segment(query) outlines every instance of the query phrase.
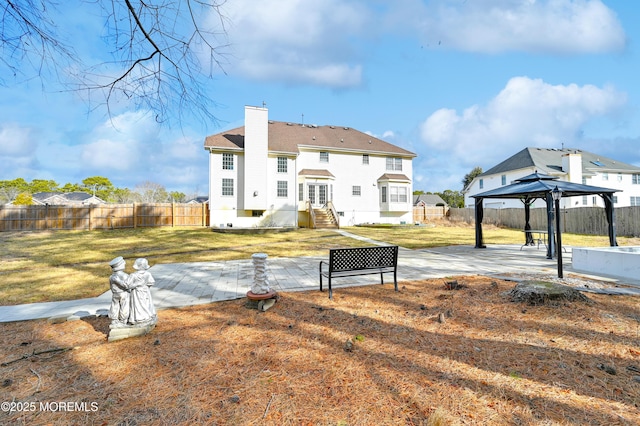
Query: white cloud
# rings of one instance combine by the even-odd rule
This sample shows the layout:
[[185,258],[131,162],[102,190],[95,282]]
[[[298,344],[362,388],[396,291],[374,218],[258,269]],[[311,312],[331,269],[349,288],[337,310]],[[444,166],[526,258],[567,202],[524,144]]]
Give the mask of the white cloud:
[[615,13],[599,0],[484,0],[462,1],[434,0],[425,5],[413,2],[400,2],[392,15],[395,22],[419,32],[427,45],[473,52],[490,53],[513,51],[548,53],[587,53],[617,51],[623,49],[627,41],[625,33]]
[[169,190],[191,191],[195,187],[206,185],[208,177],[207,157],[203,147],[203,136],[191,137],[181,134],[177,136],[168,129],[164,128],[154,121],[152,115],[143,112],[121,114],[101,125],[90,133],[90,141],[81,147],[81,167],[85,176],[101,175],[107,177],[117,186],[125,186],[131,189],[137,184],[144,182],[153,182],[164,186]]
[[240,0],[226,3],[222,11],[229,19],[228,34],[233,52],[230,73],[238,73],[256,80],[273,80],[289,83],[306,83],[337,88],[352,87],[362,84],[362,66],[356,62],[357,54],[351,37],[358,38],[370,12],[358,2],[347,2],[339,0],[329,0],[318,2],[310,2],[302,0],[268,0],[257,2],[250,0]]
[[160,145],[157,139],[159,127],[152,119],[152,115],[142,112],[130,112],[113,117],[90,133],[91,140],[83,146],[80,156],[82,163],[82,168],[86,170],[94,170],[97,174],[102,174],[126,171],[135,173],[137,169],[148,170],[151,160],[157,156],[157,152]]
[[511,79],[500,93],[485,105],[473,105],[460,112],[449,109],[440,109],[429,116],[420,126],[420,137],[424,145],[419,149],[421,168],[434,170],[441,169],[440,175],[446,170],[458,170],[453,174],[462,176],[477,165],[487,169],[528,146],[541,147],[574,147],[582,128],[591,121],[616,113],[626,102],[626,95],[610,87],[599,88],[591,85],[551,85],[541,80],[524,77],[516,77]]
[[31,129],[9,123],[0,126],[0,152],[2,156],[11,157],[25,157],[33,154],[34,149],[37,145],[31,135]]
[[11,123],[8,123],[0,126],[0,180],[12,180],[21,177],[37,168],[36,150],[38,146],[36,139],[32,133],[31,129]]

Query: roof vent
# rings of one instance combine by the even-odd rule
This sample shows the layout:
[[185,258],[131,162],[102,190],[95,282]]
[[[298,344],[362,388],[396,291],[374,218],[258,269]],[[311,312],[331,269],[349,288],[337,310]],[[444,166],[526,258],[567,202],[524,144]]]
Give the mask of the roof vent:
[[335,129],[335,126],[328,126],[332,129]]
[[341,142],[344,142],[344,139],[341,139]]
[[288,121],[287,126],[291,126],[294,124],[290,122],[289,123]]
[[314,140],[316,140],[316,137],[314,136],[311,138]]
[[349,127],[344,127],[344,130],[349,130]]

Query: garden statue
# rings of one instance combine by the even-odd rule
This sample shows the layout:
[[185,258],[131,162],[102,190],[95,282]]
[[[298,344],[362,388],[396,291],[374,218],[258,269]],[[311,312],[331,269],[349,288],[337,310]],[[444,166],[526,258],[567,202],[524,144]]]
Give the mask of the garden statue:
[[112,274],[109,279],[112,296],[111,304],[108,316],[111,320],[111,328],[126,326],[130,311],[130,296],[127,283],[129,276],[124,270],[127,262],[120,256],[112,260],[109,264],[112,269]]
[[136,259],[133,267],[137,271],[129,275],[124,271],[126,264],[125,260],[120,256],[112,260],[109,264],[113,270],[109,280],[112,294],[111,306],[109,311],[110,325],[109,341],[146,334],[153,329],[157,321],[157,316],[149,288],[156,282],[148,270],[149,266],[147,259],[143,258]]
[[156,311],[152,299],[149,287],[150,287],[156,282],[148,270],[149,266],[147,259],[143,258],[137,258],[133,266],[136,271],[129,276],[130,282],[130,310],[128,322],[133,325],[145,323],[157,320]]

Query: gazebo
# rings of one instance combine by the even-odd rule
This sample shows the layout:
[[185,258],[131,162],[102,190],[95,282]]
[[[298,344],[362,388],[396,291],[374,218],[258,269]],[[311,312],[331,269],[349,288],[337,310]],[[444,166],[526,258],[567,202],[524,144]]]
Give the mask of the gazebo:
[[[611,246],[617,246],[615,223],[615,215],[613,203],[613,194],[618,190],[563,181],[556,177],[536,172],[517,180],[512,184],[472,196],[475,200],[475,237],[476,243],[475,248],[486,248],[483,242],[482,226],[483,214],[483,199],[488,198],[499,198],[520,199],[524,202],[525,222],[525,231],[531,230],[529,222],[530,218],[530,204],[537,199],[544,199],[547,207],[547,221],[548,235],[547,258],[551,259],[554,254],[555,241],[554,234],[554,211],[552,193],[556,188],[561,192],[561,197],[568,197],[590,195],[598,195],[603,198],[605,205],[605,212],[608,224],[608,233]],[[532,233],[525,232],[525,243],[532,241]]]

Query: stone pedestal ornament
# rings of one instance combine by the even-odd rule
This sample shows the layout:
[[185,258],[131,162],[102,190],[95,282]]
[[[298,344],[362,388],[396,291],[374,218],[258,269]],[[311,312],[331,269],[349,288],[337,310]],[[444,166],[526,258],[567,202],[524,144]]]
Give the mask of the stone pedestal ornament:
[[264,311],[272,307],[275,303],[277,295],[276,292],[270,289],[266,268],[267,268],[267,254],[263,253],[256,253],[252,255],[252,259],[254,268],[254,278],[251,290],[247,294],[248,302],[247,307]]
[[267,258],[267,254],[263,253],[256,253],[252,255],[252,259],[254,268],[254,278],[251,290],[252,294],[265,294],[270,292],[268,277],[266,272]]
[[131,274],[125,273],[126,261],[120,256],[112,260],[109,264],[113,270],[110,279],[110,287],[112,294],[112,300],[108,316],[111,320],[108,341],[113,341],[147,334],[154,328],[157,321],[157,316],[149,288],[156,282],[148,270],[149,266],[147,259],[143,258],[136,259],[133,267],[137,271]]

